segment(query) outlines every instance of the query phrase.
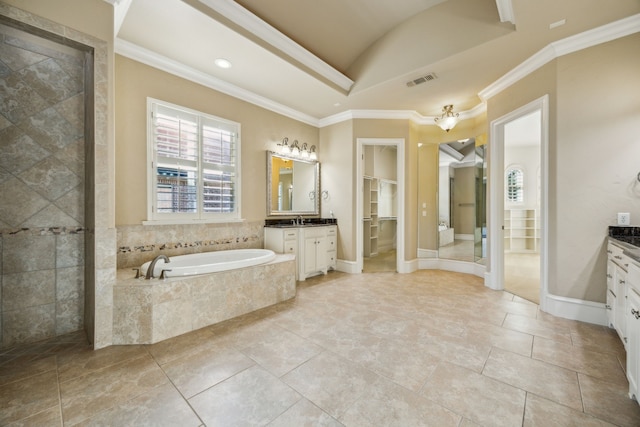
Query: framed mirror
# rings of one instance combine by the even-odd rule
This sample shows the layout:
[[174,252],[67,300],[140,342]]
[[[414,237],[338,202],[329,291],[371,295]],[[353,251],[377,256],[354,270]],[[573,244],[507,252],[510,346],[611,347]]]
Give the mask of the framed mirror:
[[267,215],[272,216],[313,215],[319,215],[319,203],[320,193],[319,170],[320,166],[317,160],[293,158],[270,151],[267,151]]

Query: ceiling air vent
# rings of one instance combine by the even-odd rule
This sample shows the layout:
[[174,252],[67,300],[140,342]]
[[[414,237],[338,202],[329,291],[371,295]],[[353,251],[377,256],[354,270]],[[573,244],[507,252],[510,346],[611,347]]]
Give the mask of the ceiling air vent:
[[433,72],[417,78],[406,83],[407,87],[412,87],[416,85],[431,81],[437,78],[436,74]]

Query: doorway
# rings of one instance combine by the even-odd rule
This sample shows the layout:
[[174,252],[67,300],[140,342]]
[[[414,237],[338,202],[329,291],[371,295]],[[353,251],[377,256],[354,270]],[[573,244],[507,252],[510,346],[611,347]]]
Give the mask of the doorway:
[[357,271],[362,272],[402,272],[404,256],[403,201],[404,176],[401,172],[404,159],[404,140],[394,139],[368,139],[358,139],[357,150],[357,177],[358,181],[357,202]]
[[491,123],[490,158],[490,178],[489,195],[491,214],[489,221],[490,249],[490,271],[486,278],[486,285],[497,290],[507,290],[539,304],[541,309],[545,310],[548,265],[547,254],[548,193],[547,189],[548,147],[548,95],[538,99],[496,120]]
[[540,302],[540,214],[541,210],[540,185],[541,110],[535,111],[504,124],[504,204],[504,287],[506,291],[537,304]]

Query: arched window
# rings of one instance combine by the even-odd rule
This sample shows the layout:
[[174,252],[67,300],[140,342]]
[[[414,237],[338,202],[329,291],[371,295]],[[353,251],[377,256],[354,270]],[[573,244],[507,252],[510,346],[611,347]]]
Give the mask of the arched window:
[[507,201],[513,203],[523,203],[524,199],[523,186],[523,171],[518,168],[511,168],[507,170],[506,177],[506,191]]

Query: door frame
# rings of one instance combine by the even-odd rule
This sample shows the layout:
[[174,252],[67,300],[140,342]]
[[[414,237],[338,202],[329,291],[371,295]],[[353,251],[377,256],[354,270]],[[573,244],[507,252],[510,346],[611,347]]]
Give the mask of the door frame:
[[495,290],[504,290],[504,146],[505,142],[504,135],[505,125],[519,118],[537,111],[541,111],[540,172],[541,186],[540,205],[540,309],[547,312],[548,278],[548,173],[549,157],[548,153],[549,139],[549,96],[545,95],[491,122],[490,127],[489,156],[489,170],[490,184],[488,188],[490,208],[489,223],[489,262],[490,270],[485,277],[485,286]]
[[405,211],[405,176],[404,172],[405,138],[357,138],[356,149],[356,190],[356,269],[357,273],[362,273],[363,267],[363,238],[364,234],[363,229],[363,191],[364,161],[363,157],[364,151],[364,145],[395,146],[397,150],[396,169],[397,195],[396,202],[397,221],[396,260],[396,271],[400,273],[406,273],[410,272],[408,266],[405,266],[405,229],[404,225]]

